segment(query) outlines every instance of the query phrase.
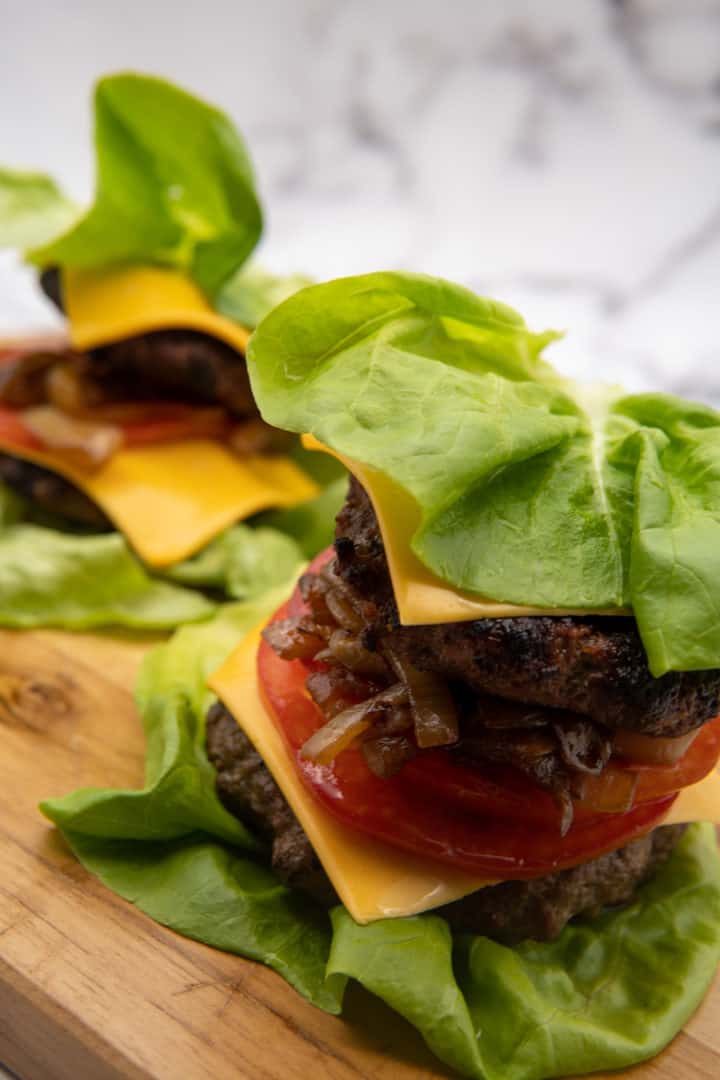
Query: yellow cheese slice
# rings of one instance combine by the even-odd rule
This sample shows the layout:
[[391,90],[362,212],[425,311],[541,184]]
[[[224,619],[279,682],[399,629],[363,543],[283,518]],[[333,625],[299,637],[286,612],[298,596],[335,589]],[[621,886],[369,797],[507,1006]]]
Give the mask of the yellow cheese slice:
[[701,781],[681,791],[663,824],[669,824],[689,823],[695,821],[706,821],[720,826],[720,769],[716,769]]
[[363,836],[334,819],[309,793],[298,776],[284,742],[260,699],[256,678],[256,657],[261,632],[259,628],[246,638],[210,681],[210,686],[233,714],[263,759],[311,842],[340,898],[356,922],[365,923],[382,918],[416,914],[450,902],[495,882],[406,853]]
[[210,440],[193,440],[119,450],[98,470],[89,472],[72,465],[50,450],[20,448],[0,437],[0,449],[53,470],[68,479],[94,500],[127,538],[143,561],[152,567],[166,567],[197,552],[216,535],[240,519],[269,508],[289,506],[315,496],[319,492],[314,482],[290,460],[281,456],[261,456],[239,459],[221,444]]
[[368,493],[377,517],[387,559],[400,621],[404,625],[423,625],[474,620],[480,618],[496,618],[534,615],[632,615],[629,609],[594,610],[569,608],[555,609],[522,606],[485,599],[475,594],[453,588],[437,577],[421,563],[412,551],[411,541],[422,520],[420,510],[415,500],[378,470],[348,459],[330,450],[311,436],[305,435],[302,442],[307,449],[323,450],[338,458],[359,481]]
[[[382,918],[417,914],[453,901],[495,882],[414,856],[363,836],[334,819],[323,806],[315,801],[298,776],[284,742],[261,700],[256,679],[256,659],[261,626],[248,635],[220,669],[210,678],[210,686],[234,716],[261,756],[310,840],[339,896],[356,922],[365,923]],[[720,770],[716,770],[703,780],[681,792],[663,824],[708,821],[720,826]]]
[[163,329],[187,329],[199,331],[220,339],[243,355],[249,338],[248,330],[214,310],[198,287],[185,275],[172,269],[143,265],[86,270],[66,269],[62,270],[62,293],[73,346],[80,350],[91,349],[124,338]]

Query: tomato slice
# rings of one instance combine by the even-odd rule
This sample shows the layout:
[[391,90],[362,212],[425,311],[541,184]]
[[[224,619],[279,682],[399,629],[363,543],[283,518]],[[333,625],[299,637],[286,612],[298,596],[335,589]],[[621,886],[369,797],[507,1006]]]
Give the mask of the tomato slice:
[[720,716],[705,723],[697,736],[680,759],[672,765],[659,765],[639,764],[626,761],[611,762],[600,776],[588,778],[585,797],[589,798],[605,784],[613,783],[616,778],[632,773],[637,779],[634,802],[639,803],[649,801],[680,790],[705,778],[714,768],[720,756]]
[[0,439],[4,443],[28,449],[37,449],[41,447],[41,443],[24,424],[17,412],[6,407],[0,406]]
[[[227,434],[228,422],[221,410],[191,406],[163,405],[163,416],[157,419],[137,423],[116,425],[123,432],[123,444],[128,447],[135,447],[193,439],[210,438],[221,438]],[[4,443],[27,449],[42,449],[44,444],[26,428],[18,411],[0,405],[0,438]]]
[[[448,769],[455,769],[447,753],[439,750],[423,755],[393,778],[382,780],[371,774],[359,750],[347,749],[329,765],[321,766],[300,757],[300,749],[309,736],[323,724],[323,716],[304,688],[309,668],[299,661],[282,661],[263,640],[258,653],[258,674],[267,707],[283,736],[301,778],[313,795],[331,814],[350,827],[400,848],[492,878],[529,878],[571,866],[615,849],[658,825],[673,803],[674,794],[639,805],[625,814],[589,815],[575,822],[563,838],[558,831],[556,810],[552,819],[537,813],[539,793],[550,804],[552,799],[522,778],[516,778],[510,791],[500,770],[491,778],[473,774],[475,804],[462,806],[443,796],[438,798],[436,782],[438,757]],[[302,605],[297,593],[273,618],[301,613]],[[330,557],[325,552],[312,566],[317,570]]]
[[[178,405],[173,410],[174,414],[161,416],[156,419],[137,423],[119,425],[123,433],[124,443],[127,447],[133,447],[191,439],[212,438],[221,438],[228,433],[229,425],[226,414],[221,409]],[[164,409],[170,411],[172,406],[165,405]]]

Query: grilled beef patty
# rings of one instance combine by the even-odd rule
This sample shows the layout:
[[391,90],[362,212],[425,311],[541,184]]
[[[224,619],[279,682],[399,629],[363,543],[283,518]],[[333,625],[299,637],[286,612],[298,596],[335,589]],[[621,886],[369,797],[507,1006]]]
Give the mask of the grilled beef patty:
[[632,731],[651,736],[676,737],[695,729],[720,712],[720,670],[670,673],[656,679],[651,675],[635,619],[604,617],[522,617],[479,620],[427,626],[400,627],[379,527],[368,496],[359,483],[352,478],[346,503],[338,516],[335,541],[338,574],[377,607],[375,620],[368,632],[376,647],[386,644],[416,667],[462,682],[474,690],[525,703],[547,706],[586,716],[608,728]]
[[[143,334],[98,348],[75,359],[80,362],[83,377],[97,382],[98,387],[108,391],[108,400],[175,400],[184,402],[222,405],[231,415],[243,418],[258,416],[258,411],[251,392],[245,363],[239,361],[237,352],[224,342],[199,332],[185,329],[170,329]],[[47,297],[64,313],[60,275],[55,267],[41,273],[40,284]]]
[[258,411],[251,392],[246,365],[233,348],[217,339],[195,331],[172,328],[125,339],[93,350],[78,358],[83,377],[95,382],[107,395],[108,401],[159,400],[222,406],[233,416],[243,418],[258,416]]
[[0,480],[17,493],[32,501],[45,511],[98,531],[105,531],[113,526],[97,504],[72,483],[60,475],[43,467],[5,453],[0,453]]
[[[684,831],[684,826],[663,827],[606,855],[569,870],[528,881],[512,881],[489,887],[435,910],[457,930],[480,933],[507,944],[527,939],[550,940],[558,935],[569,920],[579,915],[594,916],[605,906],[629,902],[638,886],[650,877],[669,856]],[[219,702],[211,708],[207,720],[207,753],[217,772],[217,793],[227,809],[259,832],[271,845],[271,864],[281,881],[330,907],[339,900],[308,839],[259,754],[225,707]]]

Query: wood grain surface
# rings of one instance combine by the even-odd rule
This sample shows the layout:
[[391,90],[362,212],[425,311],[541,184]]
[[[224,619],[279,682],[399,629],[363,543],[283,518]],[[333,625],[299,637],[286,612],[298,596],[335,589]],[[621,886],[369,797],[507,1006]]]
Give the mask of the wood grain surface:
[[[449,1076],[425,1049],[415,1031],[359,988],[349,990],[344,1018],[332,1018],[311,1007],[270,970],[181,938],[157,925],[99,885],[78,865],[59,837],[36,810],[37,801],[85,785],[138,785],[142,775],[142,738],[130,690],[147,643],[45,631],[28,633],[0,632],[0,1061],[26,1080],[109,1080],[121,1077],[141,1078],[306,1080],[307,1076],[344,1080],[357,1077],[399,1080]],[[716,1080],[720,1073],[720,984],[671,1047],[653,1062],[622,1074],[635,1080]]]

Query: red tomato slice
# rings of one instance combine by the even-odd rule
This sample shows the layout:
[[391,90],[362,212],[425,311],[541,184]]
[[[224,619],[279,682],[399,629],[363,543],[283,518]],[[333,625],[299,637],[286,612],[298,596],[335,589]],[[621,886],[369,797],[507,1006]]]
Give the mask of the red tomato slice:
[[25,426],[17,412],[6,407],[0,406],[0,439],[3,443],[29,449],[38,449],[43,445]]
[[[470,811],[435,796],[430,783],[434,769],[429,762],[420,776],[416,770],[411,783],[406,770],[384,781],[371,774],[359,750],[344,751],[331,765],[320,766],[300,757],[299,750],[307,739],[323,722],[323,716],[304,690],[309,668],[298,661],[283,661],[262,641],[258,655],[259,681],[270,713],[282,733],[298,771],[306,786],[330,813],[350,827],[397,847],[492,878],[529,878],[571,866],[614,849],[658,825],[673,803],[674,795],[643,804],[624,814],[597,815],[575,822],[563,838],[555,827],[544,828],[536,813],[538,789],[526,782],[527,793],[514,792],[515,807],[527,809],[524,823],[501,820],[492,807],[505,806],[506,794],[498,783],[487,785],[483,807]],[[286,618],[291,605],[285,605],[273,618]],[[313,564],[316,570],[327,558],[327,553]],[[476,778],[476,793],[484,781]]]
[[131,447],[191,439],[210,438],[220,438],[228,433],[228,420],[223,411],[216,408],[204,408],[193,406],[177,406],[175,415],[165,416],[139,423],[120,425],[126,446]]
[[[221,410],[187,406],[171,406],[174,415],[165,415],[155,420],[138,423],[116,425],[122,430],[125,447],[133,447],[201,438],[221,438],[227,433],[228,422]],[[0,405],[0,437],[5,443],[28,449],[40,449],[45,445],[25,427],[18,411]]]
[[680,759],[673,765],[659,765],[637,764],[624,761],[610,764],[599,777],[588,778],[585,798],[591,797],[603,783],[612,783],[615,778],[631,773],[637,776],[634,803],[649,801],[680,790],[703,779],[713,770],[720,756],[720,716],[705,723],[697,736]]

